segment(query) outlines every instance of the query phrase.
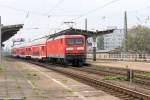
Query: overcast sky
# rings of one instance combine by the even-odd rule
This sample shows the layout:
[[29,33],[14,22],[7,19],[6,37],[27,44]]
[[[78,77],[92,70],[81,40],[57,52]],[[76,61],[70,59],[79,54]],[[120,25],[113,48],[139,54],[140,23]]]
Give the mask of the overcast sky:
[[[115,26],[119,28],[123,28],[124,16],[124,11],[127,11],[128,15],[128,27],[130,27],[139,24],[145,25],[149,27],[150,27],[150,22],[149,18],[150,14],[150,0],[0,0],[0,14],[2,17],[2,22],[4,25],[19,24],[24,24],[24,28],[20,31],[18,33],[14,38],[18,38],[25,37],[26,40],[31,40],[38,37],[56,32],[57,32],[63,29],[68,28],[69,27],[62,22],[68,21],[72,21],[75,22],[74,27],[83,29],[84,27],[84,19],[87,18],[88,20],[88,29],[93,30],[99,29],[98,30],[109,27],[113,27]],[[34,28],[38,28],[39,29],[34,29]]]

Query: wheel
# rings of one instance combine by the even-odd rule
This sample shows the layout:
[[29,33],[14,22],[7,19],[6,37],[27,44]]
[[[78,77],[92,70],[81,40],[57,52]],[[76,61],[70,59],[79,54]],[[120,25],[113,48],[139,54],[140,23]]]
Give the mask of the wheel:
[[78,67],[82,67],[83,66],[83,62],[82,61],[78,61]]
[[83,62],[81,61],[73,61],[72,64],[73,67],[82,67],[83,66]]
[[75,61],[73,61],[72,64],[73,67],[77,67],[77,65]]
[[64,59],[62,59],[62,64],[65,68],[66,67],[68,66],[68,62]]

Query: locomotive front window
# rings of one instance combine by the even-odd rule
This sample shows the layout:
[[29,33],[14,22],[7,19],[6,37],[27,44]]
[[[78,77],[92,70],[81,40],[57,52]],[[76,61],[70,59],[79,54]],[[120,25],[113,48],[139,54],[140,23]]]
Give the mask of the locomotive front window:
[[83,44],[83,38],[67,38],[66,40],[66,44]]
[[83,44],[83,39],[81,38],[76,38],[75,40],[75,44]]
[[66,44],[74,44],[74,39],[72,38],[67,38],[66,40]]

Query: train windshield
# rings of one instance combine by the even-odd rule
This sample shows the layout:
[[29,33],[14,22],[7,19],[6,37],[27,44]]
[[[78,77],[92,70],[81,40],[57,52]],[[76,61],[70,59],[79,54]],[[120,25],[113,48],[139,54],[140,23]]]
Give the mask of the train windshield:
[[83,42],[83,38],[67,38],[66,40],[66,44],[83,44],[84,40]]

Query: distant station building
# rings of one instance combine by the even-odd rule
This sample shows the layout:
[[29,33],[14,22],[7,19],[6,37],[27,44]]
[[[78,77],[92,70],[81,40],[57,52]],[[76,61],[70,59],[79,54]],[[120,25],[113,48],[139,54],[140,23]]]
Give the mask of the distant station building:
[[[97,45],[97,51],[107,52],[110,51],[115,50],[117,48],[123,47],[122,46],[124,38],[124,30],[122,29],[118,29],[116,28],[112,33],[99,36],[98,36],[96,40],[97,44],[96,47]],[[88,38],[87,43],[88,43],[87,48],[87,49],[89,52],[92,51],[93,47],[92,49],[93,39],[92,38]]]
[[110,50],[110,51],[115,49],[118,48],[122,47],[123,42],[124,38],[124,30],[122,29],[115,29],[113,33],[112,34],[108,34],[104,35],[104,50]]

